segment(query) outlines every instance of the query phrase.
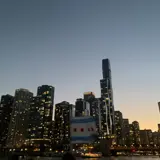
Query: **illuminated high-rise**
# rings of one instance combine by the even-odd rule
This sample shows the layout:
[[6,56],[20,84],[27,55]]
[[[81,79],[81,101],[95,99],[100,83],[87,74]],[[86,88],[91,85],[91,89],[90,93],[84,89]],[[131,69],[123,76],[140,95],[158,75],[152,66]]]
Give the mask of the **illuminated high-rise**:
[[72,116],[72,110],[74,106],[70,104],[69,103],[69,102],[64,101],[55,105],[55,112],[54,129],[53,133],[54,137],[54,144],[63,150],[68,150],[70,146],[70,116]]
[[28,138],[29,138],[31,144],[37,144],[35,145],[46,144],[48,147],[50,144],[52,133],[52,116],[53,112],[54,96],[54,87],[46,85],[41,85],[43,86],[38,87],[37,96],[32,98],[31,104],[30,107],[29,121],[28,130],[29,134]]
[[32,99],[33,93],[26,89],[17,89],[15,92],[15,96],[14,103],[12,111],[11,119],[9,128],[9,132],[7,142],[7,146],[10,148],[14,148],[12,147],[18,148],[23,146],[27,137],[28,133],[27,131],[28,125],[29,112],[31,99]]
[[41,86],[39,86],[37,92],[37,96],[40,97],[41,103],[42,101],[41,106],[41,108],[45,109],[43,111],[43,122],[44,128],[43,137],[45,138],[49,138],[50,136],[50,130],[52,123],[53,110],[54,100],[54,88],[53,86],[43,85]]
[[103,131],[104,135],[109,134],[113,134],[115,133],[114,112],[113,94],[112,85],[111,70],[110,63],[109,59],[103,59],[102,62],[102,66],[103,78],[104,79],[100,80],[101,92],[101,98],[102,98],[104,103],[103,104],[101,107],[102,119],[102,133]]
[[32,140],[32,139],[36,139],[43,138],[43,131],[42,133],[43,127],[43,115],[44,111],[43,102],[42,102],[40,97],[36,96],[38,97],[33,97],[30,104],[29,120],[28,123],[28,138]]
[[1,149],[4,150],[2,149],[6,146],[6,142],[8,135],[9,127],[11,116],[13,101],[14,100],[13,96],[9,95],[4,95],[1,97],[0,108],[0,149]]
[[129,124],[129,135],[127,143],[127,146],[130,146],[135,145],[134,140],[134,128],[132,124]]
[[121,112],[119,111],[115,111],[115,129],[116,139],[116,143],[119,145],[123,145],[123,116]]

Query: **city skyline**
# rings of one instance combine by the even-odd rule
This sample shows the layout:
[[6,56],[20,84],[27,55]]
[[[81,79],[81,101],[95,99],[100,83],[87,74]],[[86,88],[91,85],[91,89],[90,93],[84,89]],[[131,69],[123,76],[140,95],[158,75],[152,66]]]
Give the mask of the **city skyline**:
[[[109,94],[113,93],[113,90],[110,91],[111,88],[112,90],[112,82],[111,69],[110,60],[108,59],[102,59],[102,72],[103,78],[105,77],[104,75],[106,74],[109,79],[109,81],[103,84],[104,85],[100,84],[101,90],[101,98],[102,96],[104,100],[106,98],[110,95]],[[51,86],[49,86],[45,84],[46,85],[39,86],[37,92],[37,96],[39,93],[40,95],[43,90],[46,90],[46,88],[50,89],[51,87],[53,90],[53,94],[55,94],[54,93],[55,87]],[[52,103],[53,108],[50,110],[53,110],[53,113],[51,113],[52,119],[54,122],[55,120],[55,106],[59,104],[61,102],[54,104],[54,95],[53,95],[52,94],[53,103],[52,101],[53,105]],[[15,95],[19,90],[21,91],[25,91],[31,93],[33,97],[34,100],[34,98],[38,98],[40,97],[36,97],[34,93],[29,90],[25,88],[26,89],[22,88],[20,88],[15,90]],[[137,121],[136,119],[131,121],[128,116],[123,118],[128,120],[128,124],[132,122]],[[76,99],[74,104],[76,107],[77,100],[81,100],[82,102],[82,103],[81,107],[82,107],[83,104],[83,107],[84,107],[84,104],[83,99],[79,98],[81,99]],[[93,92],[84,92],[83,97],[86,93],[88,95],[93,94],[95,99],[99,97],[95,97],[95,96]],[[12,96],[9,93],[5,95],[2,95],[2,97],[5,96]],[[113,101],[113,97],[112,97],[113,95],[108,99],[110,99],[111,97],[111,102]],[[108,102],[108,100],[107,99],[106,104],[107,104],[111,107]],[[105,91],[106,86],[109,90],[109,93],[106,89]],[[116,109],[113,111],[118,112],[121,110],[116,110]],[[148,129],[150,130],[150,128],[144,128],[145,130]],[[105,85],[109,84],[109,88]],[[101,84],[101,81],[104,81],[104,79],[102,79],[100,81]],[[83,112],[85,108],[80,108],[82,109]],[[157,131],[157,129],[153,130],[154,131],[152,132]],[[159,132],[159,127],[158,125],[158,130]],[[42,87],[42,91],[40,90]],[[62,101],[65,102],[67,101]],[[158,104],[159,106],[159,101]],[[114,115],[113,112],[112,114]],[[140,129],[142,129],[141,127]],[[105,69],[105,72],[104,71]],[[85,101],[85,98],[84,99]],[[98,104],[97,105],[98,107]]]
[[157,102],[160,100],[160,87],[159,83],[160,79],[158,72],[160,56],[158,52],[160,49],[159,43],[160,39],[159,33],[160,23],[158,20],[160,11],[159,10],[160,2],[156,1],[152,2],[148,0],[139,1],[135,0],[134,2],[125,0],[113,2],[103,1],[74,1],[70,0],[63,3],[59,1],[49,1],[35,0],[34,2],[30,0],[23,2],[18,0],[8,3],[5,1],[0,2],[0,16],[1,22],[0,31],[1,35],[0,40],[1,45],[0,50],[1,55],[0,62],[0,73],[1,71],[0,81],[1,85],[0,90],[0,95],[10,94],[14,95],[15,89],[21,88],[25,88],[36,94],[36,87],[45,84],[51,85],[55,87],[55,104],[65,100],[73,104],[77,98],[82,97],[84,92],[90,91],[95,93],[96,97],[100,97],[100,86],[99,81],[102,77],[101,66],[101,60],[105,58],[109,58],[111,62],[112,74],[112,78],[115,110],[120,110],[123,114],[125,118],[129,118],[132,121],[137,120],[140,124],[140,129],[149,128],[157,131],[157,125],[160,121]]

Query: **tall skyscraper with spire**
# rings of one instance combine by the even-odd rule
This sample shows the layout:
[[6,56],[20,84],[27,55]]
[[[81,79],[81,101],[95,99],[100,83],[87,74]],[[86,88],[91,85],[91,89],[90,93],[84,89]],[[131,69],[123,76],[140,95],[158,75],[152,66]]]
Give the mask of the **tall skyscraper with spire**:
[[102,128],[102,132],[104,132],[104,135],[109,134],[114,134],[115,132],[114,115],[114,109],[113,96],[112,83],[111,70],[110,63],[109,59],[103,59],[102,62],[102,67],[103,79],[100,80],[101,90],[101,97],[103,100],[103,104],[102,102],[101,108]]

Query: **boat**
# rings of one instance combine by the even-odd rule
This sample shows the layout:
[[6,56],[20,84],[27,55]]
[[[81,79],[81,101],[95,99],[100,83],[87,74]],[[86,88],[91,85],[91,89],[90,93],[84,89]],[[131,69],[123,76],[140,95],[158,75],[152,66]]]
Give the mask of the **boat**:
[[83,158],[101,158],[102,156],[102,154],[100,153],[82,153],[81,156]]

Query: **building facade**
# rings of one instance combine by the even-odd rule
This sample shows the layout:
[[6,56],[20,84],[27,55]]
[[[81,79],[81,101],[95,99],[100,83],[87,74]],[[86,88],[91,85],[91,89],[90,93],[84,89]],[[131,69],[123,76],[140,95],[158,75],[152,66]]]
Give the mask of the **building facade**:
[[69,104],[69,102],[64,101],[55,105],[55,112],[54,129],[53,133],[54,137],[54,143],[59,149],[64,150],[69,150],[70,146],[70,118],[72,115],[72,111],[73,105]]
[[92,92],[85,92],[84,95],[84,100],[89,102],[93,102],[95,99],[95,94]]
[[82,98],[76,100],[75,107],[75,115],[76,117],[81,116],[91,116],[95,118],[96,124],[97,133],[100,133],[101,129],[101,112],[100,108],[101,102],[101,98],[95,98],[95,94],[92,92],[85,92],[83,96],[84,96],[84,99],[80,99]]
[[78,117],[86,115],[85,114],[84,100],[81,98],[80,98],[76,100],[75,105],[75,116]]
[[14,99],[13,96],[9,95],[4,95],[1,97],[0,108],[0,149],[2,150],[6,147],[6,143],[8,135],[10,120],[11,120],[11,116],[13,104]]
[[140,144],[140,130],[139,123],[137,121],[133,121],[135,122],[132,122],[133,130],[134,144],[134,145],[138,147]]
[[28,126],[30,103],[33,96],[33,93],[26,89],[18,89],[15,91],[15,95],[14,102],[12,112],[11,119],[9,127],[9,132],[8,136],[7,143],[8,148],[19,148],[23,146],[28,135],[27,128],[28,130]]
[[42,108],[44,107],[43,116],[44,130],[43,134],[43,138],[49,138],[51,134],[50,131],[50,130],[52,123],[51,124],[53,115],[54,95],[54,90],[55,90],[53,86],[45,85],[41,85],[43,86],[39,86],[37,92],[37,96],[40,97],[40,98],[43,103],[42,104],[43,107]]
[[160,132],[153,132],[152,134],[153,138],[153,142],[154,146],[160,146]]
[[52,129],[52,121],[53,113],[54,95],[54,87],[46,85],[41,85],[43,86],[38,87],[37,92],[37,96],[32,98],[31,104],[30,106],[29,123],[28,130],[30,143],[40,147],[41,144],[45,144],[46,147],[49,147],[51,143]]
[[43,131],[42,133],[43,127],[43,119],[44,111],[43,102],[42,102],[40,97],[36,96],[38,97],[33,97],[30,104],[30,111],[29,115],[28,128],[28,139],[39,139],[43,138]]
[[124,143],[123,142],[123,116],[121,112],[119,111],[115,111],[115,129],[116,139],[116,143],[117,145],[121,145],[121,147]]
[[92,92],[85,92],[84,95],[84,101],[85,105],[84,103],[85,106],[84,107],[87,113],[86,114],[86,115],[91,116],[95,115],[95,109],[98,107],[95,106],[95,102],[96,98],[95,100],[95,94]]
[[134,146],[134,129],[133,124],[129,124],[129,131],[128,144],[126,145],[130,146]]
[[160,124],[158,124],[158,132],[160,132]]
[[122,130],[124,137],[123,142],[124,140],[124,145],[129,146],[131,145],[130,138],[130,129],[131,129],[129,124],[129,120],[127,119],[123,119],[123,130]]
[[147,130],[140,130],[140,137],[141,145],[145,147],[149,145],[150,141],[149,143],[149,138],[147,132]]
[[154,145],[153,144],[153,137],[152,130],[150,129],[146,129],[147,134],[149,143],[150,146]]
[[102,113],[102,119],[106,122],[102,123],[102,129],[103,127],[106,131],[103,132],[109,134],[114,134],[115,132],[115,128],[114,115],[114,111],[113,94],[112,85],[111,70],[110,63],[109,59],[103,59],[102,62],[102,66],[103,78],[104,79],[100,80],[101,92],[101,98],[105,101],[101,107]]

